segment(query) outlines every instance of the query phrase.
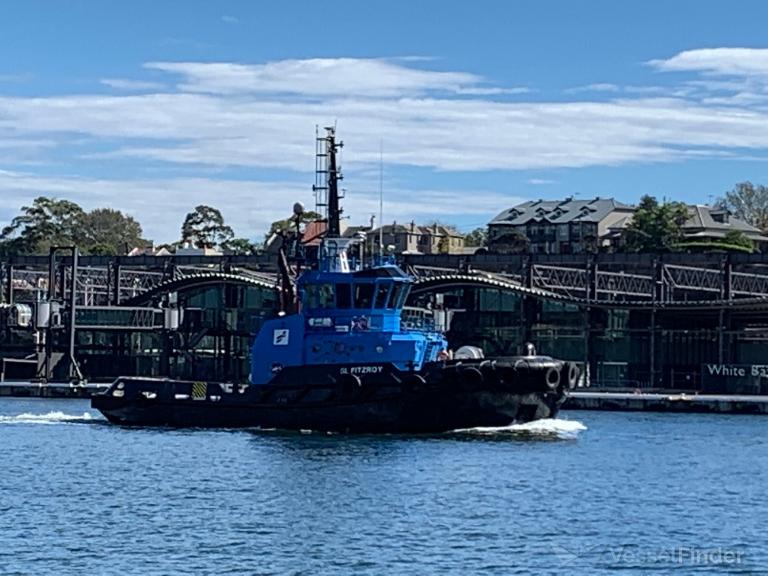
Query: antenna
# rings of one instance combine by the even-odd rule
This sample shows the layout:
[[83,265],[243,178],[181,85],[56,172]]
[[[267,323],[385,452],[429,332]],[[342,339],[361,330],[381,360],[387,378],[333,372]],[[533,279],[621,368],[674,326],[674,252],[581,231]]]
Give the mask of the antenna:
[[313,188],[315,194],[316,208],[327,222],[327,230],[326,237],[332,238],[340,237],[340,222],[342,211],[338,201],[343,196],[339,191],[338,182],[343,179],[340,168],[337,162],[337,154],[344,144],[335,140],[335,127],[325,127],[326,136],[318,136],[316,126],[316,182]]
[[383,215],[383,137],[380,141],[380,163],[379,186],[379,213],[379,254],[380,258],[383,257],[383,222],[384,224]]

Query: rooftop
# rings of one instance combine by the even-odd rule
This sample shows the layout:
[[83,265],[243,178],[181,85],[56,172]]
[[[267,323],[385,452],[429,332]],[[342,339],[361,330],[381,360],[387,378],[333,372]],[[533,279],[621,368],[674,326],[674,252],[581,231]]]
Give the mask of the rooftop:
[[547,222],[555,224],[573,222],[599,222],[611,213],[617,210],[634,211],[633,207],[610,198],[603,198],[597,197],[593,199],[577,200],[570,197],[563,200],[546,201],[542,200],[530,201],[517,205],[502,212],[491,221],[489,225],[502,224],[521,225],[531,222]]

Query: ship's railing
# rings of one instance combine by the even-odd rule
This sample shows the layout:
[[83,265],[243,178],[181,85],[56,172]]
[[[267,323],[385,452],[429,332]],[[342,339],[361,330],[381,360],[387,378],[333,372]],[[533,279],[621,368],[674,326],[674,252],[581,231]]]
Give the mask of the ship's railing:
[[435,322],[432,310],[415,307],[404,307],[401,316],[401,329],[406,330],[430,332],[435,331]]

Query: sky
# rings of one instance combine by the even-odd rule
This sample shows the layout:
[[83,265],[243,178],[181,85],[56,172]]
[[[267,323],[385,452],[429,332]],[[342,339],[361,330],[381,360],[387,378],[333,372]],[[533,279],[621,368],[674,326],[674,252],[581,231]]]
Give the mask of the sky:
[[384,195],[384,222],[449,223],[465,232],[483,225],[503,210],[525,200],[608,197],[635,204],[643,194],[691,203],[708,204],[741,181],[768,184],[768,3],[761,1],[479,0],[471,3],[440,0],[298,1],[100,0],[29,0],[0,3],[0,225],[4,226],[38,195],[71,200],[88,209],[110,206],[134,217],[142,224],[146,237],[160,243],[178,240],[184,215],[201,203],[219,208],[238,236],[260,241],[272,221],[289,216],[296,200],[313,209],[315,128],[334,125],[341,140],[345,214],[350,224],[362,224],[379,215],[379,190]]

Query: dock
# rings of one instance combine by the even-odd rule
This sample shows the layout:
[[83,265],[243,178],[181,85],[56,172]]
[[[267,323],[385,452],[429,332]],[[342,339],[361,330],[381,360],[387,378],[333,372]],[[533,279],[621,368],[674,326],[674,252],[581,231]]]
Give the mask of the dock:
[[[582,390],[572,391],[563,408],[569,410],[637,411],[655,412],[697,413],[742,414],[755,414],[768,415],[768,395],[718,395],[672,392],[639,392],[586,391]],[[83,398],[88,398],[109,388],[109,383],[94,383],[80,384],[58,383],[2,382],[0,386],[0,397]]]
[[92,383],[82,384],[60,383],[42,383],[20,382],[2,382],[0,385],[0,397],[30,397],[53,398],[88,398],[105,390],[110,386],[106,383],[100,383],[96,384]]
[[649,393],[597,391],[572,391],[563,408],[573,410],[635,411],[658,412],[746,414],[757,414],[768,415],[768,396],[760,395],[721,395],[659,392]]

